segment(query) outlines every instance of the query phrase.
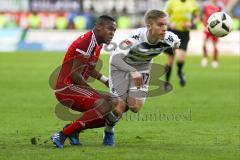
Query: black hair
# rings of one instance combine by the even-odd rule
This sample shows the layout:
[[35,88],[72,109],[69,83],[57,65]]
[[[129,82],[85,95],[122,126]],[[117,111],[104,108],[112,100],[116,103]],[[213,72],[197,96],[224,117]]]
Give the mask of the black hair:
[[98,19],[96,23],[96,25],[101,24],[107,22],[115,22],[115,19],[110,16],[106,15],[101,15]]

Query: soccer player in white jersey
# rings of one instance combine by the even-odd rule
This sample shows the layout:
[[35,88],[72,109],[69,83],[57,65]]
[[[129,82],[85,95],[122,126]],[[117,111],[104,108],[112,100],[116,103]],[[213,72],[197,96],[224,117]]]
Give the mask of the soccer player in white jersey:
[[147,95],[148,89],[149,77],[151,66],[152,58],[158,55],[163,51],[170,48],[174,50],[179,47],[180,43],[178,36],[171,32],[167,31],[167,21],[168,17],[166,13],[162,11],[156,10],[149,10],[145,15],[145,21],[146,27],[137,29],[133,34],[119,45],[120,46],[111,53],[110,62],[110,70],[109,80],[111,97],[114,105],[114,109],[107,115],[106,122],[106,126],[104,131],[103,142],[104,145],[113,146],[114,144],[114,135],[113,128],[118,121],[122,114],[129,109],[135,113],[139,112],[143,106]]

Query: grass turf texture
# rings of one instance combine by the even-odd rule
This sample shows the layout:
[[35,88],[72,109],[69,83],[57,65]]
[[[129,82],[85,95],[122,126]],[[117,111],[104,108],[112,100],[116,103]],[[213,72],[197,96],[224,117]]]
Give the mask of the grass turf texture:
[[[48,78],[51,73],[61,62],[64,54],[50,53],[52,54],[0,53],[0,115],[1,119],[0,124],[0,160],[25,159],[23,160],[38,159],[44,160],[61,159],[67,160],[74,159],[98,159],[131,160],[135,159],[154,160],[237,160],[240,156],[239,110],[240,104],[240,57],[220,56],[220,68],[216,69],[212,69],[211,67],[201,68],[200,63],[201,57],[193,56],[188,56],[185,70],[187,77],[187,87],[181,88],[178,84],[178,79],[176,75],[176,68],[173,69],[172,83],[174,88],[170,93],[157,97],[147,99],[145,106],[138,115],[128,113],[118,125],[115,129],[116,147],[112,148],[102,146],[102,129],[88,130],[81,134],[81,140],[84,146],[73,147],[66,143],[64,149],[55,149],[48,138],[68,122],[60,120],[55,116],[54,109],[57,103],[51,89],[48,84]],[[107,76],[108,55],[104,55],[100,58],[105,62],[102,70]],[[165,56],[161,56],[154,60],[163,64],[166,60]],[[95,83],[94,86],[102,88],[100,84]],[[153,114],[157,119],[151,118]]]

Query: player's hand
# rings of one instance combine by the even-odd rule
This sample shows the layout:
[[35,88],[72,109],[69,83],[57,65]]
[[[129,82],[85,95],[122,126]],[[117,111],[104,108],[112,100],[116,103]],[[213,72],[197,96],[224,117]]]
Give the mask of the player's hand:
[[185,22],[183,26],[185,29],[190,29],[192,25],[192,23],[190,22]]
[[175,23],[171,22],[169,25],[170,29],[173,30],[175,29],[176,25]]
[[177,39],[176,39],[174,44],[173,49],[176,49],[180,47],[181,42],[179,38]]
[[135,72],[130,72],[131,75],[137,88],[138,89],[142,87],[143,85],[143,78],[142,74],[137,71],[133,71]]

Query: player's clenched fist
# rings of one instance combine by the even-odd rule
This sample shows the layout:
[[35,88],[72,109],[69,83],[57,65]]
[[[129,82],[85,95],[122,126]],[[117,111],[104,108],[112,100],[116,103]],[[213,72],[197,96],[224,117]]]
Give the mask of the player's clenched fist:
[[142,85],[143,87],[143,79],[142,74],[137,71],[133,71],[135,72],[130,72],[131,77],[132,77],[137,88],[138,90]]

